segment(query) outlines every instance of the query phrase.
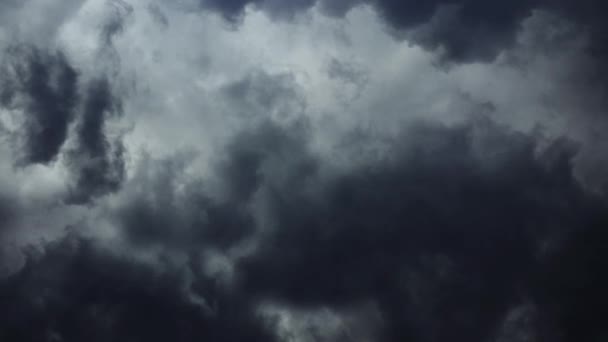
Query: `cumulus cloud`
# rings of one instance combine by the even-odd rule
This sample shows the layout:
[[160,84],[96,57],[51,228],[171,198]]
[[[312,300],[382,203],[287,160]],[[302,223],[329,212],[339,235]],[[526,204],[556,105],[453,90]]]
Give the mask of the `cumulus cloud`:
[[23,122],[23,150],[22,163],[26,164],[37,163],[48,163],[54,160],[67,137],[68,127],[75,115],[75,108],[78,102],[78,74],[61,53],[54,54],[27,47],[16,47],[8,52],[11,59],[4,68],[5,79],[2,88],[2,103],[4,107],[21,109],[24,115]]
[[9,59],[4,68],[5,77],[2,88],[2,106],[14,113],[15,121],[19,122],[13,136],[17,151],[16,165],[25,166],[33,164],[49,164],[57,160],[68,137],[72,124],[76,121],[76,146],[69,151],[69,165],[74,170],[75,188],[69,201],[88,202],[92,196],[102,195],[115,189],[120,185],[124,167],[122,157],[122,148],[119,141],[112,147],[106,136],[105,122],[112,113],[121,112],[120,102],[112,95],[107,79],[91,81],[84,93],[81,90],[79,73],[66,59],[62,52],[53,53],[27,46],[16,46],[7,52]]
[[[87,339],[102,341],[129,339],[135,341],[163,341],[170,339],[187,341],[200,339],[225,340],[273,341],[270,328],[273,323],[257,315],[246,299],[226,293],[210,279],[198,278],[188,282],[188,267],[172,269],[168,264],[166,271],[157,270],[152,266],[116,256],[89,241],[72,237],[47,246],[43,258],[32,254],[21,272],[4,280],[0,286],[3,305],[0,335],[3,339],[27,341],[57,341]],[[201,297],[200,301],[209,302],[209,308],[190,298],[195,295]]]
[[[347,311],[359,303],[372,302],[380,316],[374,340],[397,341],[405,339],[438,341],[450,337],[482,341],[499,333],[512,311],[523,305],[533,305],[540,323],[529,332],[535,336],[551,335],[561,341],[575,341],[583,334],[592,337],[602,332],[602,320],[592,319],[603,302],[599,274],[602,234],[606,216],[605,202],[585,192],[571,174],[572,146],[562,140],[541,148],[537,137],[519,134],[484,120],[452,128],[430,123],[412,124],[394,141],[382,160],[345,171],[322,171],[305,138],[294,140],[294,132],[267,125],[239,136],[225,148],[228,156],[220,174],[226,191],[206,195],[201,183],[188,184],[192,190],[180,195],[176,183],[180,174],[179,164],[165,164],[139,194],[118,210],[117,220],[137,248],[161,246],[162,253],[183,253],[187,262],[147,263],[127,258],[72,235],[29,257],[26,266],[3,282],[2,295],[6,300],[0,332],[5,339],[69,339],[93,332],[102,340],[130,336],[135,339],[202,338],[265,340],[273,339],[272,318],[255,310],[258,304],[275,302],[302,309],[327,307]],[[226,284],[205,266],[209,257],[202,251],[214,249],[229,256],[236,279]],[[246,239],[253,239],[254,248],[235,254],[230,250]],[[584,294],[583,303],[570,300],[573,280]],[[37,322],[36,329],[26,328],[22,323]],[[590,320],[574,318],[571,309]],[[253,219],[263,211],[267,220]],[[591,251],[579,253],[586,245]]]
[[[490,338],[509,309],[527,301],[547,280],[534,283],[534,275],[545,260],[553,257],[554,240],[565,234],[590,230],[605,219],[603,202],[586,195],[572,177],[570,166],[571,150],[563,142],[538,152],[535,138],[511,133],[486,121],[454,128],[422,124],[409,127],[398,140],[386,161],[363,167],[319,184],[320,189],[310,194],[311,175],[297,177],[297,184],[288,182],[278,186],[270,180],[269,205],[273,219],[273,231],[262,238],[256,251],[237,262],[237,270],[242,270],[241,286],[257,295],[303,307],[335,306],[346,307],[354,303],[372,300],[379,306],[384,326],[378,340],[397,341],[406,339],[438,341],[453,338],[482,341]],[[560,314],[552,318],[561,324]],[[558,303],[565,297],[552,298]]]
[[250,7],[264,10],[273,17],[292,19],[298,12],[304,12],[316,5],[329,15],[343,16],[352,8],[363,5],[372,6],[386,22],[388,26],[397,36],[404,37],[430,50],[440,51],[444,60],[458,62],[483,61],[493,60],[498,54],[514,45],[523,21],[539,10],[548,10],[564,16],[582,26],[589,26],[591,34],[594,38],[594,48],[599,50],[604,38],[606,27],[597,13],[603,9],[593,0],[572,4],[567,1],[550,1],[518,0],[498,4],[475,0],[458,1],[454,0],[422,1],[424,2],[384,0],[341,0],[337,1],[323,0],[309,0],[284,2],[269,0],[240,0],[236,1],[201,1],[200,5],[204,8],[220,13],[222,17],[232,22],[236,21],[243,16],[246,8]]
[[69,153],[69,163],[76,179],[74,187],[67,200],[76,203],[85,203],[96,197],[118,190],[123,180],[125,171],[122,141],[118,140],[112,143],[107,139],[105,123],[111,115],[118,115],[121,110],[121,103],[110,93],[109,84],[106,79],[92,81],[88,88],[81,118],[76,127],[76,145]]
[[0,340],[15,341],[194,341],[498,341],[593,341],[606,337],[606,228],[608,222],[605,93],[602,5],[592,1],[515,1],[497,4],[473,0],[406,2],[382,0],[225,1],[189,0],[169,3],[153,0],[79,0],[53,4],[35,0],[20,3],[0,0],[0,73]]

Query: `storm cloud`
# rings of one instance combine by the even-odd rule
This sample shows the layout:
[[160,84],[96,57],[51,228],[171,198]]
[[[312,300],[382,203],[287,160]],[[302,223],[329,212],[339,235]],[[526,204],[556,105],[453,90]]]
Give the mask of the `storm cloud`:
[[226,1],[190,0],[168,3],[155,0],[77,0],[59,3],[31,0],[20,3],[0,0],[0,237],[0,341],[288,341],[292,342],[383,341],[563,342],[599,341],[606,337],[608,212],[608,149],[603,4],[596,1],[515,1],[491,4],[476,0],[399,1],[379,0]]
[[588,29],[594,41],[592,49],[603,55],[601,47],[605,39],[606,27],[601,18],[597,13],[601,13],[604,5],[598,1],[588,0],[574,4],[568,1],[519,0],[496,4],[478,0],[401,1],[389,0],[310,0],[285,2],[268,0],[240,0],[236,1],[201,1],[200,5],[204,8],[220,13],[222,17],[231,22],[237,22],[243,15],[247,7],[259,8],[275,18],[290,19],[296,15],[317,6],[330,16],[343,16],[354,7],[365,5],[373,7],[385,21],[389,30],[398,37],[407,39],[427,49],[439,52],[445,61],[456,62],[490,61],[496,58],[498,54],[514,45],[523,21],[533,15],[533,11],[548,11],[556,13],[580,25],[582,30]]
[[0,335],[3,339],[23,341],[76,341],[84,338],[96,341],[125,340],[138,341],[163,341],[170,339],[189,341],[200,339],[225,340],[273,341],[270,329],[272,322],[266,322],[255,314],[246,299],[226,293],[210,279],[197,278],[189,281],[188,268],[163,271],[155,270],[153,266],[140,263],[113,255],[88,241],[72,237],[48,246],[42,258],[32,255],[21,272],[10,277],[2,282],[0,294],[3,305]]
[[8,51],[9,62],[4,68],[4,79],[2,87],[2,106],[10,108],[22,109],[24,115],[23,122],[23,132],[20,138],[23,142],[23,153],[22,160],[23,164],[40,163],[48,163],[54,160],[67,137],[68,128],[75,115],[76,107],[78,103],[78,73],[66,60],[64,55],[60,53],[55,54],[24,46],[18,46]]
[[[203,184],[190,185],[195,193],[180,200],[170,180],[179,177],[180,167],[162,170],[148,189],[156,197],[156,202],[131,201],[117,215],[129,239],[140,247],[163,246],[160,262],[134,261],[69,233],[65,239],[29,256],[25,267],[3,282],[2,337],[23,340],[73,340],[94,332],[100,341],[127,337],[136,340],[215,338],[221,340],[271,340],[278,337],[272,328],[273,319],[255,310],[260,303],[284,303],[293,308],[349,310],[356,303],[371,302],[381,314],[376,341],[440,341],[450,337],[478,341],[500,337],[510,314],[522,306],[532,306],[536,324],[524,331],[539,340],[576,341],[582,337],[596,338],[605,333],[601,316],[604,279],[601,275],[606,207],[601,198],[586,193],[572,175],[573,146],[562,139],[540,149],[538,137],[519,134],[484,120],[452,128],[424,122],[408,126],[391,144],[383,161],[362,165],[345,173],[323,172],[306,139],[293,139],[297,132],[266,125],[239,136],[225,148],[228,158],[220,170],[227,188],[223,196],[206,198]],[[232,286],[203,266],[208,262],[205,250],[228,252],[247,239],[254,239],[254,249],[234,258]],[[260,227],[254,203],[263,204],[269,225]],[[172,263],[171,255],[179,250],[186,260]]]
[[[562,282],[571,276],[563,274],[554,281],[533,279],[543,262],[551,262],[561,250],[580,247],[560,246],[558,241],[566,234],[595,234],[596,225],[606,224],[605,207],[601,201],[585,194],[573,178],[569,165],[573,151],[561,141],[537,154],[535,138],[506,132],[486,121],[451,129],[425,124],[409,127],[395,143],[395,150],[386,161],[337,177],[319,185],[321,189],[310,196],[310,176],[303,174],[295,184],[270,185],[270,206],[274,216],[274,231],[263,238],[256,252],[238,261],[236,267],[242,269],[242,287],[258,296],[265,296],[304,307],[331,305],[339,307],[370,300],[376,302],[384,320],[384,328],[378,340],[395,341],[440,341],[450,338],[481,341],[492,338],[509,310],[534,300],[535,291],[543,292],[546,285],[564,290]],[[582,329],[560,313],[556,313],[554,330]],[[578,260],[575,252],[566,259],[584,269],[592,260]],[[589,281],[579,290],[600,295],[601,291]],[[569,297],[561,293],[552,299],[558,306]],[[602,328],[591,323],[590,328],[600,332]],[[290,173],[298,174],[299,168]]]
[[76,147],[69,152],[69,162],[74,174],[76,181],[73,189],[67,201],[78,203],[85,203],[96,197],[118,190],[124,178],[124,172],[123,147],[120,139],[112,143],[107,139],[105,122],[113,115],[119,115],[122,109],[119,101],[112,93],[107,79],[93,80],[88,87],[80,121],[76,124]]

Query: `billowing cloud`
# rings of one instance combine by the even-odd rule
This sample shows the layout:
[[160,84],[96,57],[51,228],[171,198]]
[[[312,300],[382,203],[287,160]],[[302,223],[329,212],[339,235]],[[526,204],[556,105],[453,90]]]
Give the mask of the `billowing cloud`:
[[606,337],[606,245],[608,148],[604,67],[602,5],[594,1],[514,1],[496,4],[473,0],[402,1],[368,0],[239,1],[187,0],[169,3],[155,0],[0,1],[0,142],[0,340],[14,341],[311,341],[595,341]]
[[[569,146],[560,142],[540,152],[535,139],[505,131],[486,121],[456,128],[448,128],[422,124],[407,128],[385,161],[359,169],[318,184],[319,189],[311,191],[315,178],[297,168],[288,174],[299,175],[296,180],[278,184],[269,179],[269,205],[273,230],[262,238],[256,251],[237,262],[237,270],[242,270],[241,286],[256,295],[302,307],[336,306],[347,307],[355,303],[372,300],[378,305],[384,324],[379,340],[400,341],[405,339],[439,341],[451,338],[481,341],[491,338],[509,310],[529,300],[546,286],[561,288],[567,276],[553,283],[544,278],[537,284],[534,277],[545,261],[563,249],[558,240],[565,234],[586,234],[605,221],[605,206],[599,201],[586,195],[573,179],[569,165],[572,156]],[[554,320],[555,328],[563,326],[568,334],[569,315],[542,311],[541,319]],[[571,262],[585,268],[588,262],[571,255]],[[569,297],[561,293],[553,299],[558,306]],[[590,281],[584,291],[599,292]],[[599,325],[590,328],[601,330]]]
[[9,62],[4,68],[5,77],[2,87],[2,103],[4,107],[13,108],[23,111],[23,133],[19,139],[23,141],[23,154],[21,162],[25,164],[38,163],[48,163],[54,160],[67,137],[68,127],[75,116],[76,107],[78,103],[78,74],[61,53],[54,54],[27,47],[17,47],[8,51]]
[[[562,140],[541,148],[538,137],[522,135],[483,120],[452,128],[425,122],[408,127],[390,146],[382,160],[346,171],[323,171],[319,159],[309,150],[306,138],[293,139],[297,132],[266,125],[237,137],[227,148],[228,157],[221,168],[222,189],[215,198],[198,183],[188,184],[193,189],[180,196],[176,182],[181,174],[179,164],[165,165],[145,188],[152,198],[130,200],[117,217],[128,237],[138,248],[160,246],[164,253],[184,253],[186,263],[163,258],[151,264],[127,258],[72,235],[30,259],[24,268],[3,282],[2,295],[8,305],[3,308],[0,334],[7,339],[73,339],[93,332],[102,340],[131,336],[135,339],[203,338],[271,340],[273,320],[255,308],[262,303],[283,303],[294,308],[328,308],[347,310],[358,303],[371,302],[380,312],[379,326],[370,328],[378,341],[423,340],[439,341],[449,337],[480,341],[499,336],[508,317],[521,306],[533,305],[537,323],[524,333],[567,341],[602,335],[602,321],[593,318],[601,310],[603,278],[595,278],[601,264],[602,225],[607,221],[605,204],[599,198],[585,193],[572,175],[573,146]],[[211,249],[226,254],[233,264],[234,277],[228,283],[208,268]],[[253,249],[230,256],[235,245],[252,238]],[[571,300],[573,281],[585,304]],[[25,329],[25,322],[36,322],[36,329]],[[597,237],[586,252],[579,251]],[[264,213],[265,220],[253,219]]]
[[88,339],[94,341],[103,341],[129,339],[135,341],[164,341],[168,339],[184,340],[272,341],[271,322],[259,317],[245,298],[234,296],[214,283],[212,279],[193,278],[187,267],[171,269],[171,265],[166,265],[167,271],[158,270],[152,265],[140,263],[113,255],[88,241],[73,237],[47,247],[42,258],[32,255],[21,272],[3,281],[0,287],[2,301],[0,337],[9,340],[32,341],[54,341]]
[[34,47],[18,46],[7,50],[8,60],[3,70],[6,77],[2,86],[2,106],[14,113],[13,117],[19,126],[14,130],[13,141],[17,146],[17,154],[16,164],[22,166],[34,164],[49,164],[57,160],[69,136],[70,129],[75,128],[75,148],[69,148],[68,163],[74,172],[75,187],[68,201],[87,202],[92,198],[116,190],[122,181],[124,170],[121,142],[110,143],[106,135],[105,122],[122,111],[120,102],[112,93],[107,79],[91,81],[83,92],[78,72],[66,59],[65,55],[60,52],[54,54]]
[[125,171],[122,141],[118,140],[112,143],[107,139],[105,122],[109,120],[111,115],[118,115],[121,111],[121,104],[113,95],[106,79],[92,81],[88,87],[82,115],[76,127],[76,147],[69,154],[69,163],[74,172],[75,182],[75,187],[70,194],[68,201],[76,203],[85,203],[96,197],[118,190],[123,180]]
[[445,60],[458,62],[487,61],[493,60],[501,52],[513,46],[523,21],[531,16],[534,11],[551,11],[564,16],[582,26],[588,26],[595,41],[594,48],[600,49],[606,29],[601,17],[597,15],[603,9],[596,1],[590,0],[573,4],[567,1],[518,0],[497,4],[479,0],[442,0],[420,1],[374,0],[309,0],[284,2],[270,0],[204,1],[200,3],[203,8],[218,12],[229,21],[238,21],[244,14],[245,8],[250,7],[264,10],[273,17],[284,18],[292,18],[299,12],[303,12],[317,5],[326,13],[333,16],[342,16],[355,6],[368,5],[375,9],[397,36],[404,37],[428,49],[439,52]]

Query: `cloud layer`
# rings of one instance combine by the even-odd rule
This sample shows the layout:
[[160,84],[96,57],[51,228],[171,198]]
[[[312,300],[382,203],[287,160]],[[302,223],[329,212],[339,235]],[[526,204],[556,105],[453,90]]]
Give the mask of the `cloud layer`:
[[513,1],[499,5],[475,0],[410,2],[375,0],[234,1],[186,0],[168,4],[153,0],[93,0],[48,4],[41,0],[0,1],[0,138],[0,340],[15,341],[405,341],[591,341],[604,339],[608,278],[604,275],[608,224],[605,91],[602,4],[592,1]]
[[518,0],[497,4],[479,0],[442,0],[420,1],[370,0],[305,0],[285,2],[269,0],[247,0],[225,1],[201,0],[200,7],[218,12],[221,16],[230,21],[239,21],[248,6],[265,11],[275,18],[289,19],[314,6],[318,6],[327,14],[334,16],[344,16],[352,8],[363,5],[371,6],[386,22],[389,28],[398,36],[403,34],[410,40],[426,48],[439,51],[446,60],[460,62],[494,59],[499,53],[515,44],[518,31],[523,21],[533,15],[533,11],[550,11],[560,14],[577,23],[587,26],[599,47],[602,43],[606,28],[597,13],[601,13],[603,5],[593,0],[584,1],[573,4],[567,1]]

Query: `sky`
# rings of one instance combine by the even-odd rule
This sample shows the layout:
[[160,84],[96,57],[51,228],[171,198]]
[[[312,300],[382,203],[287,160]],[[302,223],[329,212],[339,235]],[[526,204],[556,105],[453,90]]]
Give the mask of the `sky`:
[[370,342],[400,341],[547,342],[603,341],[608,338],[608,89],[608,26],[602,18],[608,6],[600,0],[519,0],[496,2],[477,0],[0,0],[0,340],[20,342],[155,342],[159,341]]

